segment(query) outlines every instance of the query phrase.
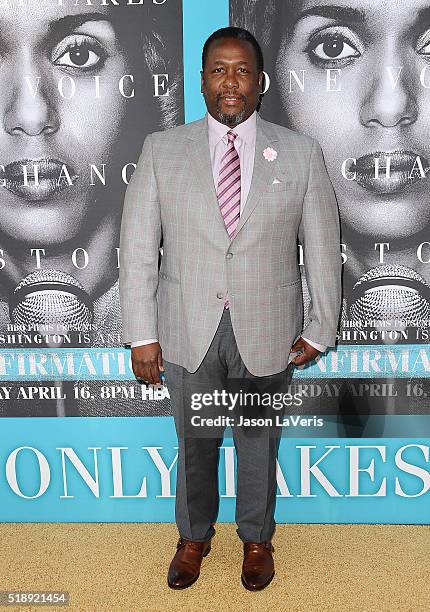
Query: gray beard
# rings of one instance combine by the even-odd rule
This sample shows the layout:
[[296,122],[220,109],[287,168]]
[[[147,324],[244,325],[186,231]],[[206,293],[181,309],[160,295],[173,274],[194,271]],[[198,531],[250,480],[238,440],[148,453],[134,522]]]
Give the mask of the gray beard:
[[244,107],[242,111],[236,114],[228,114],[221,111],[217,105],[217,112],[219,120],[221,123],[230,127],[234,127],[235,126],[242,122],[246,113],[246,108]]

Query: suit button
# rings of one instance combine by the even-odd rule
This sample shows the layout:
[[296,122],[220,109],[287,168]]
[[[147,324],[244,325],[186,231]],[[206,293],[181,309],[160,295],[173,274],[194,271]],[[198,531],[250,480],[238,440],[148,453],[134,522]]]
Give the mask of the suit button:
[[233,253],[229,252],[226,254],[226,259],[231,259],[233,257]]
[[222,299],[224,296],[224,294],[220,292],[217,293],[217,298],[220,299]]

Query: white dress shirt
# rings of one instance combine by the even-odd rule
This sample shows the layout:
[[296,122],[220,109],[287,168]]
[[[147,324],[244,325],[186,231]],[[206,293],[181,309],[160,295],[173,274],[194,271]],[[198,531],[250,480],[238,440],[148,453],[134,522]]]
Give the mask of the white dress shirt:
[[[241,172],[241,195],[240,212],[241,214],[246,203],[251,184],[254,164],[256,136],[256,124],[257,112],[255,111],[248,119],[234,127],[234,131],[237,135],[234,144],[239,156]],[[218,121],[208,113],[206,114],[208,125],[208,136],[214,183],[216,190],[219,174],[221,159],[226,150],[228,142],[227,133],[231,128]],[[302,336],[302,338],[319,351],[324,352],[327,348],[326,346]],[[146,339],[148,340],[134,341],[131,343],[131,347],[139,346],[157,342],[157,339]],[[290,360],[295,356],[290,355]],[[298,336],[295,341],[300,337]]]

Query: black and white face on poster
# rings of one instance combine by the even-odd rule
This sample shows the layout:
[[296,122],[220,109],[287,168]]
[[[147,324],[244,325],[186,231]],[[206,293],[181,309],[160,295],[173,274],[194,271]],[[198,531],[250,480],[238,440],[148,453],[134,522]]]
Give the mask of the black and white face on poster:
[[[285,0],[230,0],[230,23],[250,30],[261,44],[264,53],[267,91],[262,100],[260,114],[265,118],[316,138],[322,147],[328,171],[336,193],[341,218],[344,299],[338,344],[357,345],[402,345],[405,352],[411,345],[426,347],[430,333],[430,209],[429,205],[430,139],[430,4],[425,0]],[[389,365],[390,376],[384,376],[377,368],[362,379],[353,374],[349,380],[332,379],[333,388],[325,398],[309,396],[309,406],[338,407],[342,402],[342,388],[347,390],[344,405],[363,414],[374,412],[399,414],[428,413],[430,407],[428,377],[428,355],[419,353],[418,349],[406,356],[399,350],[394,358],[398,363]],[[418,394],[410,390],[417,381],[420,385]]]
[[[132,381],[118,382],[107,365],[74,363],[62,382],[59,367],[54,371],[49,351],[56,347],[75,349],[74,361],[83,349],[121,347],[121,326],[118,283],[120,227],[124,194],[147,133],[184,123],[182,47],[182,2],[79,0],[0,0],[0,331],[1,349],[16,351],[3,357],[3,383],[12,387],[9,400],[1,403],[1,416],[102,416],[168,414],[169,400]],[[35,352],[34,362],[15,364],[17,348]],[[40,385],[48,389],[39,393],[26,388]],[[104,381],[95,379],[97,371],[104,372]],[[108,389],[123,386],[124,390],[110,393]]]

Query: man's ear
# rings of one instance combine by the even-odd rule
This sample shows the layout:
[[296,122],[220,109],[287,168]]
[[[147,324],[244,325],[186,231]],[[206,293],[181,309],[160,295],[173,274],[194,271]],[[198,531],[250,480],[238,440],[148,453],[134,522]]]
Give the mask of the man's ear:
[[201,93],[203,93],[204,83],[204,77],[203,70],[200,71],[201,79]]
[[263,84],[265,76],[263,71],[262,70],[259,74],[258,79],[260,91],[260,94],[263,90]]

